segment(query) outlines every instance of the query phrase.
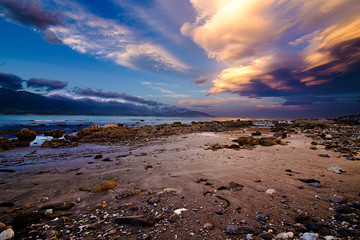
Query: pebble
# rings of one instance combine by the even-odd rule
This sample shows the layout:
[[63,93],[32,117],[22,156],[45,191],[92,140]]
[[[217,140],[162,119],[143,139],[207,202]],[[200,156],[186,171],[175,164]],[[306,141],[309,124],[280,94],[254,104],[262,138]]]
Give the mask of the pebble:
[[203,229],[210,230],[212,230],[216,227],[211,223],[206,223],[203,225]]
[[338,167],[329,167],[327,170],[333,171],[334,173],[341,174],[342,172],[346,172],[346,171]]
[[292,239],[294,237],[294,233],[292,232],[281,232],[283,233],[279,233],[276,237],[278,239]]
[[270,239],[268,240],[273,239],[273,233],[271,232],[264,232],[266,233],[261,233],[259,236],[260,238],[265,239]]
[[277,192],[276,191],[275,189],[268,189],[267,188],[266,193],[271,195]]
[[7,229],[1,232],[0,236],[0,240],[5,240],[13,238],[15,235],[14,231],[10,228]]
[[300,237],[300,240],[315,240],[319,239],[319,234],[315,233],[311,233],[307,232],[308,233],[304,233],[302,237]]

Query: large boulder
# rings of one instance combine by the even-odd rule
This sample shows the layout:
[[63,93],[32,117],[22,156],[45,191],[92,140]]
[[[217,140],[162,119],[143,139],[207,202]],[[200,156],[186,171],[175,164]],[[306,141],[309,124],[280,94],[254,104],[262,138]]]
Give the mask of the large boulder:
[[65,132],[64,130],[58,129],[53,129],[55,130],[48,131],[43,134],[46,136],[50,136],[54,138],[58,138],[62,137]]
[[3,137],[0,137],[0,151],[2,151],[9,150],[14,148],[13,144],[7,139]]
[[36,139],[36,132],[32,130],[25,128],[22,129],[15,134],[15,135],[18,139],[19,141],[30,142]]

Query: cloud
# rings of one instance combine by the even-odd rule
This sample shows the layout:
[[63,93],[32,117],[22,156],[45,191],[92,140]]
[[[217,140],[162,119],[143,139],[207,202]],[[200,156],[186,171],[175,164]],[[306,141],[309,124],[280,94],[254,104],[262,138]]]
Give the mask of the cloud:
[[200,109],[204,108],[206,109],[215,108],[217,107],[221,104],[227,104],[244,103],[248,103],[253,104],[259,102],[255,100],[249,100],[248,98],[244,97],[229,97],[227,98],[217,97],[214,99],[198,99],[180,100],[179,103],[180,104],[187,107],[199,108]]
[[212,82],[212,86],[208,94],[216,94],[233,93],[251,97],[281,97],[288,99],[292,96],[311,95],[328,95],[336,92],[347,93],[360,90],[360,85],[354,76],[359,76],[360,58],[360,4],[355,0],[343,0],[289,1],[271,0],[267,1],[255,0],[211,0],[190,0],[196,12],[195,22],[182,24],[181,33],[189,37],[207,52],[208,56],[228,65]]
[[50,80],[42,78],[32,78],[27,81],[26,82],[27,87],[34,88],[40,90],[51,91],[56,90],[60,90],[64,88],[69,84],[67,83],[62,81],[56,80]]
[[22,84],[24,81],[23,79],[17,76],[12,74],[4,73],[0,72],[0,85],[1,87],[10,89],[14,90],[18,90],[23,88]]
[[116,99],[120,100],[134,103],[139,104],[144,104],[152,106],[157,106],[164,105],[164,104],[149,100],[145,100],[142,98],[129,95],[124,93],[110,92],[103,92],[102,90],[98,90],[94,91],[93,89],[89,88],[77,88],[76,90],[75,88],[75,93],[80,96],[95,97],[97,97],[101,99]]
[[103,18],[95,15],[87,10],[82,5],[69,1],[57,2],[57,7],[62,13],[67,23],[61,26],[52,26],[47,29],[53,34],[52,37],[58,38],[63,44],[67,45],[74,50],[84,54],[89,54],[101,59],[110,60],[119,65],[138,70],[154,72],[167,72],[171,71],[180,72],[187,71],[190,67],[178,59],[162,46],[154,43],[138,34],[137,30],[120,23],[116,20]]
[[46,30],[50,26],[60,25],[62,21],[61,20],[61,16],[58,12],[54,12],[45,10],[40,6],[39,1],[31,0],[0,0],[0,6],[4,7],[4,12],[5,18],[23,25],[27,26],[32,25],[36,27],[41,30]]
[[187,98],[191,97],[190,95],[180,94],[174,93],[174,92],[167,89],[162,88],[154,85],[159,85],[158,83],[144,82],[141,83],[144,85],[146,85],[151,89],[159,91],[162,93],[164,93],[164,95],[149,95],[147,96],[158,97],[164,97],[181,98]]
[[193,82],[197,84],[201,84],[205,83],[210,80],[208,76],[201,76],[196,79],[192,80]]

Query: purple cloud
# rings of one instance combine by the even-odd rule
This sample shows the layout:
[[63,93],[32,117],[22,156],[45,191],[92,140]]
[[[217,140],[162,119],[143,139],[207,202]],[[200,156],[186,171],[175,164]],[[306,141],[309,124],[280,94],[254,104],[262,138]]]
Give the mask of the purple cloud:
[[61,25],[61,15],[57,12],[53,12],[42,9],[40,5],[37,1],[31,0],[0,0],[0,4],[5,10],[5,17],[26,26],[31,25],[35,26],[41,30],[46,30],[49,26],[54,25]]
[[135,103],[146,104],[152,106],[157,106],[164,105],[164,104],[149,100],[145,100],[141,98],[129,95],[124,93],[110,92],[104,92],[101,90],[97,90],[95,91],[90,88],[86,87],[88,88],[77,88],[75,91],[76,94],[83,96],[89,96],[104,98],[109,98],[122,99],[126,101],[134,102]]
[[4,88],[12,89],[13,90],[17,90],[22,89],[22,84],[24,81],[23,79],[15,75],[6,73],[1,73],[0,71],[0,86]]
[[27,86],[33,88],[38,89],[42,89],[48,91],[56,90],[60,90],[66,87],[68,84],[65,82],[57,80],[51,80],[40,78],[32,78],[27,81]]

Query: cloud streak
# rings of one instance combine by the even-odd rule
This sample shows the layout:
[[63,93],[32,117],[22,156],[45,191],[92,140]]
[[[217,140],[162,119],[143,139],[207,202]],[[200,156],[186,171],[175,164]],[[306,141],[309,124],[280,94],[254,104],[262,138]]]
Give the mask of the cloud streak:
[[24,81],[23,79],[13,74],[4,73],[0,72],[0,86],[4,88],[7,88],[13,90],[18,90],[23,88],[22,84]]

